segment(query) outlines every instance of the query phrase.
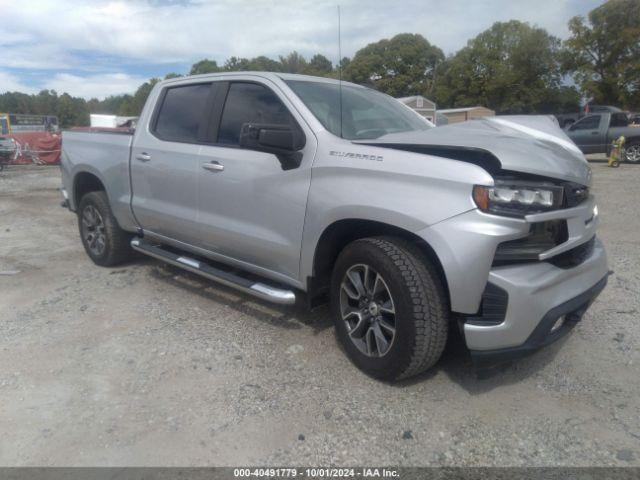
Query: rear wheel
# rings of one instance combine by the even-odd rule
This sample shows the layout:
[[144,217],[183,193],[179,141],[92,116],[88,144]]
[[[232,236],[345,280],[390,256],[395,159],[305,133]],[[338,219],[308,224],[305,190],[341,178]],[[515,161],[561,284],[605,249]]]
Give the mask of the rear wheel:
[[131,235],[120,228],[111,210],[106,193],[102,191],[95,191],[86,194],[81,199],[78,210],[78,224],[82,242],[86,252],[93,262],[101,266],[113,266],[130,259],[133,252],[130,246]]
[[355,241],[347,246],[338,257],[332,277],[331,294],[332,311],[339,339],[351,359],[360,369],[377,378],[388,380],[396,380],[413,376],[426,370],[435,364],[442,354],[447,338],[449,318],[447,298],[437,270],[415,245],[400,238],[388,237],[373,237]]
[[640,142],[633,142],[626,146],[624,150],[625,154],[625,160],[630,163],[634,163],[636,164],[640,163]]

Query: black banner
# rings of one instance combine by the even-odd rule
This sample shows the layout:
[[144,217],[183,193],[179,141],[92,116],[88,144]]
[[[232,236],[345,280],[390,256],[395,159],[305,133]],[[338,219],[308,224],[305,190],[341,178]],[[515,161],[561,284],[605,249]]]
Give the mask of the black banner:
[[227,467],[195,468],[133,468],[125,467],[91,468],[15,467],[13,468],[0,468],[0,479],[5,480],[170,480],[249,479],[253,478],[268,479],[294,478],[305,479],[360,478],[366,479],[437,480],[538,480],[640,480],[640,467],[593,467],[577,468],[573,467],[549,468],[442,467],[406,468],[384,467]]

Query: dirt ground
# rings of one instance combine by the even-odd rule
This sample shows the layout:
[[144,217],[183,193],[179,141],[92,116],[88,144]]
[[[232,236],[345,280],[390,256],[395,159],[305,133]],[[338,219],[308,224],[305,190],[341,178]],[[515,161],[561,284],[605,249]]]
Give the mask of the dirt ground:
[[477,379],[459,338],[454,336],[435,370],[408,382],[392,386],[372,380],[353,367],[337,345],[326,308],[310,313],[301,309],[273,307],[147,258],[112,270],[93,265],[81,248],[74,216],[60,207],[58,168],[12,167],[0,174],[0,465],[8,466],[276,465],[519,465],[640,466],[640,166],[625,165],[615,170],[594,162],[594,186],[602,221],[599,235],[607,247],[612,271],[608,286],[571,335],[562,342],[514,364],[484,380]]

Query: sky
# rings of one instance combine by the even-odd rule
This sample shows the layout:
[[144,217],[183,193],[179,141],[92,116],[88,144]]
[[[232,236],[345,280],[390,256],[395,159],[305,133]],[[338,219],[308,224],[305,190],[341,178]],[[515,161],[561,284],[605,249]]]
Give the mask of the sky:
[[603,0],[266,0],[53,0],[0,0],[0,92],[13,91],[36,93],[43,89],[52,89],[88,99],[133,92],[141,83],[154,76],[162,77],[169,72],[187,73],[193,63],[204,58],[215,59],[221,65],[229,56],[252,57],[260,55],[276,58],[295,50],[308,57],[319,52],[337,64],[337,3],[341,5],[342,55],[350,57],[366,44],[404,32],[420,33],[448,55],[465,46],[466,42],[496,22],[517,19],[546,29],[550,33],[563,39],[568,36],[567,21],[575,15],[585,15]]

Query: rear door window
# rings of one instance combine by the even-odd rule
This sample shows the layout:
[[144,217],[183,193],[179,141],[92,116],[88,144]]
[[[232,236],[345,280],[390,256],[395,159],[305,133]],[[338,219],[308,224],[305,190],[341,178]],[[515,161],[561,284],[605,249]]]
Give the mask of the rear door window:
[[610,123],[610,127],[627,127],[629,123],[628,120],[627,115],[624,113],[613,113],[611,116]]
[[582,119],[574,124],[571,128],[571,130],[587,130],[598,129],[600,121],[601,115],[592,115]]
[[295,121],[287,109],[275,93],[263,85],[252,83],[235,82],[230,84],[222,115],[218,132],[218,143],[226,145],[238,145],[242,126],[246,123],[257,123],[295,126]]
[[200,138],[199,134],[205,120],[209,97],[211,90],[211,84],[196,84],[173,87],[166,90],[155,124],[154,133],[163,140],[188,143],[197,143]]

